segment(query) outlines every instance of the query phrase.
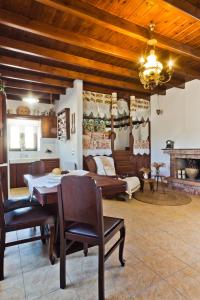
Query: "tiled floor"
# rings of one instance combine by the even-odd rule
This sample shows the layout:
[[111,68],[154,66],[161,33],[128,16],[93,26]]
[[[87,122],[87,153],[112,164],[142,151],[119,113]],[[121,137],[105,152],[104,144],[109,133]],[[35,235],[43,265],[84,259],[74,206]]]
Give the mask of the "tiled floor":
[[[128,299],[141,300],[181,300],[185,299],[194,300],[200,300],[200,197],[193,196],[190,204],[183,206],[156,206],[139,202],[133,199],[125,202],[110,200],[104,200],[104,215],[124,217],[127,228],[127,236],[125,248],[126,267],[120,267],[118,259],[118,253],[113,254],[106,263],[105,280],[106,299],[113,300],[124,300]],[[25,299],[58,300],[66,299],[73,300],[97,300],[97,248],[90,249],[88,258],[83,257],[82,251],[67,257],[67,288],[63,290],[59,289],[59,259],[53,267],[49,263],[47,255],[47,246],[43,246],[40,241],[33,243],[7,248],[5,259],[5,280],[0,283],[0,300],[21,300]],[[19,238],[25,235],[34,234],[32,230],[8,234],[8,239]]]

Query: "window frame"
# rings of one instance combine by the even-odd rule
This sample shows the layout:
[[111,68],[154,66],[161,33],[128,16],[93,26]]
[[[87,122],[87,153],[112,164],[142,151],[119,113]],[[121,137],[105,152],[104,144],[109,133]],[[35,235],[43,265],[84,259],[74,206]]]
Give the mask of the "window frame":
[[[36,152],[40,150],[39,143],[39,136],[41,139],[41,136],[38,131],[34,133],[34,148],[23,148],[25,149],[19,148],[10,148],[10,138],[11,138],[10,134],[10,130],[11,124],[8,124],[8,151],[13,152],[28,152],[32,151]],[[12,119],[19,120],[32,120],[34,119],[29,118],[17,117],[19,118],[8,118],[8,120],[14,120]],[[33,120],[35,121],[35,120],[40,121],[40,125],[37,127],[40,127],[40,132],[41,134],[41,119],[39,118],[36,119]],[[25,131],[21,131],[20,134],[25,134]]]

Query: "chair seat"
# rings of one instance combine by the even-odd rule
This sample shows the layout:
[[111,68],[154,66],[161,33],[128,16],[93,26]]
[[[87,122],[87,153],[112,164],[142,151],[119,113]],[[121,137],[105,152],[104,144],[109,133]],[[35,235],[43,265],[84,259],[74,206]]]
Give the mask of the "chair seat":
[[4,211],[7,212],[22,208],[33,206],[40,206],[40,204],[33,196],[31,200],[30,201],[30,196],[27,196],[23,197],[18,197],[6,199],[4,202]]
[[54,218],[50,212],[44,208],[43,207],[35,206],[31,207],[19,209],[5,213],[5,225],[6,231],[18,230],[32,227],[39,226],[47,224],[52,225],[54,224]]
[[[74,223],[67,228],[66,228],[65,232],[68,233],[76,234],[89,237],[96,238],[98,237],[96,230],[91,226],[87,224],[81,223]],[[104,216],[104,236],[106,236],[116,227],[121,223],[119,222],[123,222],[123,219],[116,218]]]

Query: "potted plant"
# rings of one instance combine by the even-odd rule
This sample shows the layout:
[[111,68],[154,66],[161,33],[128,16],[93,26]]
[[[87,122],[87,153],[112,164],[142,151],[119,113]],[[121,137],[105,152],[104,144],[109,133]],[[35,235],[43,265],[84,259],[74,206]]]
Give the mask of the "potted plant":
[[186,174],[190,179],[194,180],[197,176],[199,172],[199,168],[197,160],[193,159],[188,159],[187,161],[185,170]]
[[152,165],[152,167],[154,167],[156,171],[156,176],[159,176],[160,172],[160,168],[163,167],[165,167],[165,163],[161,162],[160,163],[156,162],[155,161]]

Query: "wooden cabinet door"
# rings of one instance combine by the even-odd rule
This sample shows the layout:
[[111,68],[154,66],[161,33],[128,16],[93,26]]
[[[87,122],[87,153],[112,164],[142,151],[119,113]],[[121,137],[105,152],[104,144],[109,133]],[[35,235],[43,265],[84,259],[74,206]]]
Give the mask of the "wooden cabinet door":
[[48,173],[53,172],[51,171],[55,168],[59,168],[59,159],[44,159],[43,162],[44,160],[45,168],[45,172]]
[[18,163],[20,164],[16,164],[16,187],[24,187],[27,185],[24,182],[24,175],[29,173],[30,171],[30,163]]
[[43,116],[41,119],[41,124],[42,138],[57,138],[57,117],[51,116]]
[[0,166],[0,170],[1,178],[2,182],[3,194],[5,198],[6,200],[8,196],[8,188],[7,173],[7,166]]
[[6,163],[7,161],[7,147],[6,130],[6,97],[5,93],[1,91],[0,94],[0,164]]
[[16,168],[17,164],[10,164],[10,188],[16,188],[17,186],[17,175],[16,170],[17,172]]

